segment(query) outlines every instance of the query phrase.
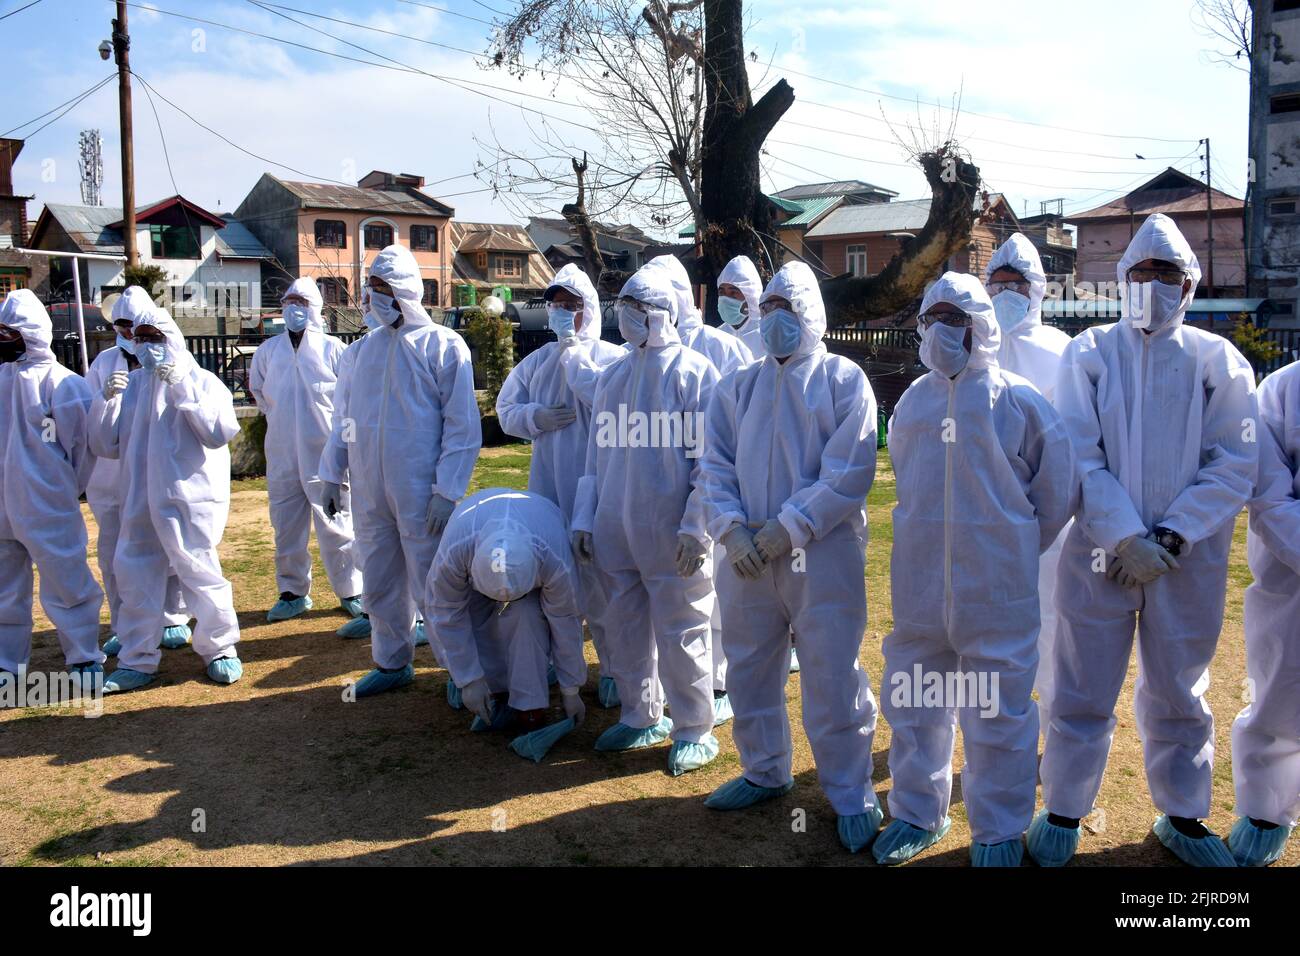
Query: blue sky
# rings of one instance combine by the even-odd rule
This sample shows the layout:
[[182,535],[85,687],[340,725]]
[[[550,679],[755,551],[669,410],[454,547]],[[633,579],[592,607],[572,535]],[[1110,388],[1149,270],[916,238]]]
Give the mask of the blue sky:
[[[954,95],[962,93],[955,129],[992,188],[1005,192],[1018,212],[1037,212],[1039,201],[1065,197],[1067,211],[1099,205],[1171,164],[1199,176],[1198,138],[1212,138],[1216,184],[1240,197],[1245,184],[1248,74],[1213,62],[1205,51],[1214,44],[1195,29],[1192,0],[1093,0],[1088,4],[1047,4],[1031,0],[853,0],[795,5],[759,0],[748,3],[748,46],[762,62],[753,72],[760,85],[784,75],[795,89],[797,103],[769,139],[764,185],[771,189],[828,178],[861,178],[914,198],[927,194],[924,180],[895,140],[950,127]],[[353,181],[374,167],[422,174],[463,220],[517,221],[531,209],[493,193],[472,175],[477,161],[492,159],[474,139],[523,142],[536,115],[485,97],[484,93],[557,116],[581,143],[587,118],[572,106],[519,97],[523,93],[571,101],[575,93],[538,77],[520,82],[476,66],[470,53],[485,48],[493,8],[507,11],[510,0],[318,2],[283,0],[284,6],[390,31],[391,36],[290,12],[290,16],[428,73],[504,88],[474,92],[429,77],[367,65],[131,6],[132,66],[159,94],[260,159],[239,151],[156,97],[157,122],[143,86],[135,87],[137,194],[142,202],[179,192],[214,211],[231,211],[265,170],[287,178]],[[113,73],[95,49],[108,36],[113,4],[104,0],[45,0],[0,22],[0,45],[11,64],[0,108],[0,134],[71,99]],[[33,135],[48,116],[11,134],[31,137],[16,169],[17,191],[37,196],[28,211],[35,218],[43,201],[78,202],[77,131],[97,127],[104,137],[106,202],[120,202],[115,80]],[[244,1],[155,0],[153,7],[359,58],[371,57]],[[30,1],[0,0],[0,16]],[[166,134],[171,173],[160,148],[159,123]]]

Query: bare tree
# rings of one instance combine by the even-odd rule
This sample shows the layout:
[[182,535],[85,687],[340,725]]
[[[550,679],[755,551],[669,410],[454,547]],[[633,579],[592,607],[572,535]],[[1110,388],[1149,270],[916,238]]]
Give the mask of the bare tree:
[[1214,42],[1215,48],[1204,52],[1215,62],[1222,63],[1249,73],[1252,44],[1252,9],[1250,0],[1197,0],[1193,17],[1199,31]]

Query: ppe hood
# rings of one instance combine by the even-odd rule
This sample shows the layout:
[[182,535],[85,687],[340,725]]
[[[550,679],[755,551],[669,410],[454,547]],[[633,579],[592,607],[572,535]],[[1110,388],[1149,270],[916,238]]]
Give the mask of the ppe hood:
[[323,299],[314,278],[305,276],[297,279],[290,285],[281,298],[281,303],[290,296],[300,296],[307,300],[310,308],[310,316],[308,320],[308,328],[320,331],[324,329],[322,313],[323,305]]
[[475,590],[496,601],[505,602],[517,600],[536,588],[539,582],[539,565],[530,533],[526,527],[513,521],[490,522],[482,531],[471,562],[471,579]]
[[1150,259],[1164,260],[1176,264],[1189,274],[1191,281],[1191,289],[1182,299],[1176,313],[1163,328],[1176,328],[1182,324],[1188,307],[1194,297],[1202,275],[1198,259],[1184,236],[1170,217],[1157,213],[1147,218],[1132,239],[1117,266],[1117,276],[1121,289],[1126,288],[1128,271],[1138,263]]
[[420,268],[411,251],[405,246],[393,244],[380,251],[370,266],[368,276],[380,279],[391,287],[406,324],[411,325],[432,325],[432,319],[422,305],[424,290]]
[[577,333],[580,339],[587,341],[599,340],[601,333],[602,317],[598,294],[590,279],[582,268],[571,262],[557,271],[547,291],[557,288],[562,288],[581,298],[583,302],[584,320],[582,326]]
[[941,302],[954,305],[972,318],[972,332],[971,353],[967,368],[987,368],[996,367],[1001,334],[991,301],[982,283],[973,275],[951,272],[947,272],[926,291],[919,314],[924,314],[934,305]]
[[10,292],[0,306],[0,323],[16,330],[22,335],[26,348],[26,352],[19,364],[35,364],[54,360],[54,355],[51,346],[53,337],[52,323],[44,306],[32,291],[27,289],[19,289]]
[[1022,274],[1030,284],[1029,299],[1029,310],[1023,325],[1041,324],[1041,307],[1046,291],[1046,278],[1038,251],[1027,237],[1020,233],[1015,233],[999,248],[990,261],[985,274],[986,284],[995,272],[1002,268],[1012,269]]
[[763,291],[760,301],[765,301],[776,295],[791,302],[793,312],[799,319],[801,328],[799,345],[789,358],[795,358],[810,354],[819,348],[827,326],[826,312],[815,275],[805,263],[796,261],[782,266]]
[[717,285],[728,284],[736,286],[744,295],[750,319],[757,321],[759,317],[759,301],[763,288],[758,271],[753,262],[747,256],[737,256],[727,263],[717,279]]
[[679,259],[673,255],[660,255],[646,264],[646,268],[657,267],[666,271],[676,302],[676,323],[679,334],[689,332],[702,326],[703,322],[701,314],[695,305],[689,274]]
[[648,326],[649,337],[646,344],[657,347],[680,342],[680,338],[674,326],[677,318],[678,302],[667,269],[662,266],[655,266],[653,262],[645,265],[631,276],[620,291],[620,297],[632,298],[664,313],[667,319],[662,322],[656,317],[651,317]]

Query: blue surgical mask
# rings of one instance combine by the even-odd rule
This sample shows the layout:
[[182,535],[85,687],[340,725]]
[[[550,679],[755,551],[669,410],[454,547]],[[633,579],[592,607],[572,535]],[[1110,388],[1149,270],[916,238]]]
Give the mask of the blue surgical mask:
[[295,333],[300,333],[306,328],[311,314],[311,309],[307,306],[295,303],[283,305],[283,318],[287,329]]
[[396,299],[392,296],[370,289],[368,293],[369,299],[369,312],[374,315],[381,325],[392,327],[403,314],[397,304]]
[[937,323],[921,332],[920,358],[927,367],[949,378],[953,378],[965,368],[971,356],[964,343],[968,327],[954,327]]
[[140,362],[141,366],[150,371],[160,364],[165,364],[168,359],[168,348],[166,344],[158,343],[137,343],[135,354]]
[[625,341],[635,347],[640,347],[648,340],[648,317],[646,313],[630,305],[623,304],[618,307],[618,321],[619,329]]
[[743,324],[748,317],[745,302],[725,296],[719,296],[718,303],[718,311],[720,319],[726,324],[733,327]]
[[1004,333],[1012,332],[1024,322],[1028,314],[1030,303],[1029,298],[1011,290],[1005,290],[992,297],[996,318],[999,326]]
[[788,309],[776,309],[762,316],[760,322],[760,333],[768,353],[777,358],[787,358],[795,352],[801,340],[802,327],[798,316]]
[[135,345],[133,341],[118,333],[116,336],[116,346],[125,353],[135,355]]
[[575,327],[576,313],[554,304],[549,304],[547,308],[548,316],[548,325],[558,338],[566,338],[576,334]]
[[1149,333],[1158,331],[1171,323],[1178,314],[1182,305],[1183,291],[1181,285],[1168,285],[1157,282],[1129,283],[1124,304],[1124,319],[1135,328]]

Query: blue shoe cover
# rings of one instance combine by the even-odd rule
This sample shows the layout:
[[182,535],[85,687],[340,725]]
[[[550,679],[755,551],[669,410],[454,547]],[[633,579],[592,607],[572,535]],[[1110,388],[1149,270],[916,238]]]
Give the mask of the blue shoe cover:
[[947,817],[936,831],[927,831],[906,821],[895,818],[882,832],[872,848],[873,856],[878,864],[885,865],[897,865],[903,863],[932,846],[944,837],[951,829],[951,819]]
[[539,764],[554,745],[574,729],[574,719],[567,717],[539,730],[518,736],[511,742],[510,748],[520,756]]
[[1156,821],[1153,827],[1153,831],[1162,844],[1185,863],[1191,866],[1203,868],[1220,867],[1236,867],[1237,863],[1221,838],[1211,832],[1200,838],[1189,837],[1178,832],[1172,824],[1167,815],[1162,814]]
[[595,750],[608,752],[623,751],[646,748],[661,743],[669,737],[672,727],[672,721],[666,717],[661,717],[657,724],[647,728],[633,728],[621,722],[615,724],[602,733],[595,743]]
[[348,621],[336,630],[336,636],[346,639],[359,639],[371,636],[372,626],[369,618],[362,614]]
[[428,639],[425,630],[425,622],[422,620],[416,622],[414,630],[414,646],[417,647],[429,645]]
[[718,756],[719,746],[717,739],[711,734],[698,742],[676,741],[671,746],[668,759],[668,769],[672,776],[678,776],[705,766]]
[[238,681],[243,675],[242,662],[236,657],[225,657],[214,660],[208,664],[206,671],[209,678],[219,684],[229,685]]
[[491,722],[486,722],[476,714],[471,724],[470,730],[477,733],[502,731],[508,728],[518,716],[518,711],[504,704],[492,703]]
[[989,867],[1012,868],[1021,866],[1024,854],[1024,847],[1020,838],[994,844],[972,843],[970,850],[973,867]]
[[151,683],[156,679],[156,675],[142,672],[119,666],[104,682],[103,689],[104,694],[130,691],[143,687]]
[[161,641],[161,647],[170,650],[186,647],[192,639],[192,633],[187,623],[164,628]]
[[789,668],[789,673],[796,673],[800,671],[800,664],[797,656],[796,649],[792,645],[791,650]]
[[837,816],[837,831],[841,844],[852,853],[856,853],[871,845],[878,835],[883,818],[883,811],[878,807],[873,807],[863,813]]
[[1243,816],[1236,821],[1227,839],[1227,843],[1238,866],[1245,867],[1269,866],[1279,860],[1293,828],[1282,825],[1270,830],[1261,829],[1253,824],[1249,818]]
[[1037,813],[1026,834],[1026,846],[1030,855],[1040,867],[1063,867],[1072,857],[1077,849],[1080,837],[1079,829],[1058,826],[1049,822],[1047,808]]
[[619,707],[621,702],[616,682],[612,677],[603,676],[599,678],[597,693],[597,699],[602,708],[608,709]]
[[719,697],[715,697],[713,701],[714,717],[713,727],[722,726],[733,718],[733,710],[729,699],[729,695],[725,694]]
[[292,601],[278,600],[268,612],[267,617],[268,622],[277,622],[291,619],[302,614],[311,609],[313,605],[309,595],[305,595]]
[[726,811],[744,809],[791,792],[794,786],[792,781],[780,787],[764,787],[752,784],[742,776],[734,779],[720,786],[704,800],[704,805],[711,809]]
[[115,657],[120,653],[121,647],[121,642],[117,634],[112,634],[102,647],[102,652],[109,657]]
[[354,694],[357,699],[371,696],[408,685],[414,680],[414,670],[412,665],[408,664],[403,668],[392,671],[372,670],[357,681],[354,687]]
[[454,681],[449,680],[447,685],[446,692],[447,701],[450,707],[455,710],[461,710],[464,708],[461,689],[456,685]]
[[79,697],[94,693],[97,688],[102,689],[104,669],[102,664],[97,662],[88,662],[83,664],[69,665],[67,669],[75,696]]
[[362,615],[364,611],[363,603],[360,596],[345,598],[340,598],[340,606],[350,618],[355,618]]

